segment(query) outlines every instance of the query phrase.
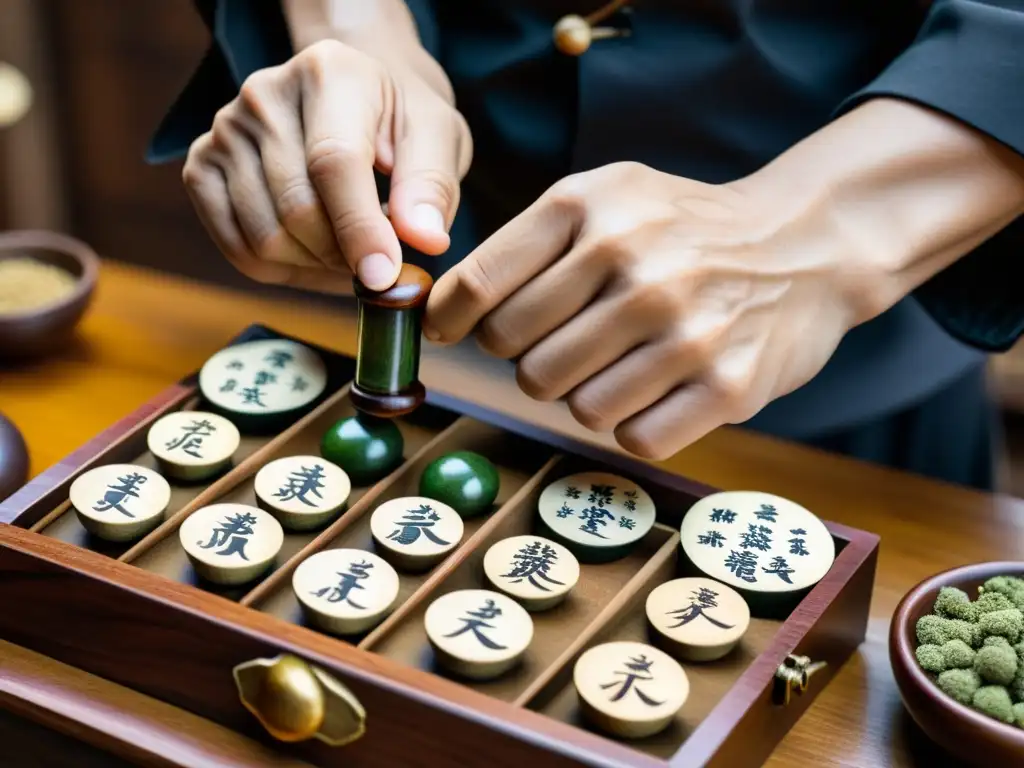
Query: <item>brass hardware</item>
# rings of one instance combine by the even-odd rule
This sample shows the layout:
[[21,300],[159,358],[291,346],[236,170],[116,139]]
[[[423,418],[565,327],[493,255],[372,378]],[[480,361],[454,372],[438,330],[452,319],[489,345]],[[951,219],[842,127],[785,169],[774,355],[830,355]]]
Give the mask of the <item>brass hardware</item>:
[[630,32],[609,27],[599,27],[593,26],[607,18],[627,4],[631,0],[612,0],[604,6],[586,16],[571,14],[564,17],[558,21],[553,30],[554,44],[559,51],[569,56],[579,56],[586,52],[594,40],[628,36]]
[[827,666],[827,662],[812,662],[810,657],[790,654],[776,671],[774,681],[774,695],[776,702],[785,706],[789,704],[793,691],[799,695],[807,690],[811,676]]
[[255,716],[272,737],[284,742],[297,742],[315,738],[333,746],[342,746],[358,739],[365,733],[366,712],[354,695],[343,685],[324,671],[292,655],[284,654],[271,659],[257,659],[235,666],[233,674],[242,704]]

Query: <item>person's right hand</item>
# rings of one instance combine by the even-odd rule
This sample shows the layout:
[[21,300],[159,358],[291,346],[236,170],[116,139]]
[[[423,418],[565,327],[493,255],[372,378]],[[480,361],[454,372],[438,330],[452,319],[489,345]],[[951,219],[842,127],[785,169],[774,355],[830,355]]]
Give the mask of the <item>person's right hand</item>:
[[[460,182],[471,162],[472,142],[467,124],[455,108],[446,76],[424,50],[379,59],[338,41],[321,41],[303,50],[283,65],[255,72],[243,85],[237,98],[217,112],[211,130],[197,139],[190,149],[182,177],[199,217],[216,244],[236,268],[254,280],[324,292],[349,293],[353,271],[370,289],[383,290],[395,281],[402,261],[399,239],[420,252],[437,256],[449,247],[448,230],[458,207]],[[382,211],[373,173],[374,168],[392,177],[387,216]]]

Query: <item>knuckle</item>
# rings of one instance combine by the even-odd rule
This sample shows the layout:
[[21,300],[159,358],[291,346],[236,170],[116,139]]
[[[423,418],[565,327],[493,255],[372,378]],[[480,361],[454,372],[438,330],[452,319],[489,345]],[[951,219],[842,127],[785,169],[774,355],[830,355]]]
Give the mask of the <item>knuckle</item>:
[[258,118],[262,118],[266,108],[266,104],[274,87],[274,74],[268,69],[263,69],[255,72],[248,76],[240,87],[238,99],[240,105]]
[[514,330],[514,326],[500,317],[488,316],[479,325],[476,334],[477,343],[486,351],[492,355],[504,359],[508,359],[515,356],[520,350],[519,342]]
[[458,265],[456,275],[460,296],[472,307],[488,306],[497,292],[497,286],[495,278],[481,259],[470,258]]
[[615,431],[615,439],[623,449],[636,456],[651,461],[661,461],[671,457],[673,452],[670,447],[643,431],[633,427],[622,427]]
[[516,365],[516,377],[517,383],[522,392],[532,399],[540,401],[548,400],[551,390],[551,382],[545,373],[544,366],[528,355]]
[[317,225],[320,220],[320,212],[319,201],[310,184],[304,179],[299,179],[289,184],[276,195],[275,204],[279,219],[286,230],[290,232],[304,231]]
[[718,404],[726,420],[733,423],[737,423],[745,421],[752,417],[758,410],[753,397],[753,377],[748,371],[727,373],[720,368],[713,368],[706,377],[707,384],[712,394],[713,398]]
[[586,183],[580,174],[566,177],[552,185],[545,194],[546,203],[559,214],[568,218],[577,219],[584,213],[586,202]]
[[567,400],[567,405],[574,419],[584,427],[593,432],[603,432],[608,431],[615,426],[614,421],[608,417],[605,402],[584,390],[578,390],[570,395]]
[[679,336],[671,342],[668,357],[674,365],[682,367],[688,370],[705,370],[715,357],[716,347],[714,338],[706,335]]
[[315,143],[307,150],[307,168],[310,178],[314,183],[323,182],[338,182],[336,175],[361,166],[368,167],[373,164],[374,156],[373,148],[369,141],[352,141],[335,138],[324,138]]
[[429,198],[438,202],[443,206],[441,210],[452,210],[459,198],[459,180],[452,174],[440,169],[424,169],[416,174],[416,184]]

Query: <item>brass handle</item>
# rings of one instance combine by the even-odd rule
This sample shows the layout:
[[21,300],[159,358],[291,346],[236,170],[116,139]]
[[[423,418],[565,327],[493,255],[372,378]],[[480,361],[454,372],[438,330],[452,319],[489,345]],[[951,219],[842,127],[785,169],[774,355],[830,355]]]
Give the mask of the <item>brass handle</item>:
[[366,712],[354,695],[343,685],[324,671],[289,653],[270,659],[257,659],[235,666],[233,674],[242,704],[255,716],[272,737],[284,742],[297,742],[315,738],[333,746],[342,746],[358,739],[365,733]]
[[809,657],[791,654],[776,670],[774,681],[774,695],[776,702],[785,706],[789,704],[793,691],[799,695],[807,690],[811,676],[827,666],[827,662],[812,662]]
[[604,6],[585,16],[571,14],[561,18],[555,26],[553,32],[554,43],[557,49],[564,54],[572,56],[579,56],[586,52],[594,40],[628,36],[630,32],[609,27],[594,26],[618,11],[629,9],[623,8],[632,0],[610,0]]

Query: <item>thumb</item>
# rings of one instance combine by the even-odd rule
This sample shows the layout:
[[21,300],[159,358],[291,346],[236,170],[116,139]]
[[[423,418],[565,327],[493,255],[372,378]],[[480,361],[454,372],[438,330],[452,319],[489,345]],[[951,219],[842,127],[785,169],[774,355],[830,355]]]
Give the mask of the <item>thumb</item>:
[[416,250],[429,255],[440,255],[448,249],[450,242],[448,231],[455,216],[460,197],[460,183],[468,167],[471,153],[469,132],[464,120],[455,110],[445,105],[444,109],[430,108],[435,114],[429,117],[411,110],[404,114],[402,122],[396,119],[395,163],[391,176],[389,215],[397,236]]

